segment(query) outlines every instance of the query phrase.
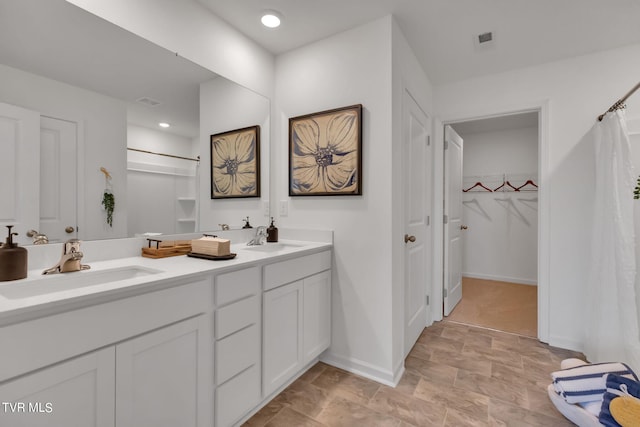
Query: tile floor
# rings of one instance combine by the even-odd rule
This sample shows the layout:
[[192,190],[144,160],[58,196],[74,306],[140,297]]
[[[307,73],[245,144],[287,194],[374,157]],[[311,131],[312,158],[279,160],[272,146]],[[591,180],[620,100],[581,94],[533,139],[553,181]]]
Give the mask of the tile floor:
[[405,362],[406,371],[397,387],[391,388],[322,363],[317,364],[275,398],[244,424],[248,427],[305,426],[391,426],[398,427],[421,426],[572,426],[553,407],[546,394],[546,387],[550,381],[549,373],[559,368],[560,361],[565,358],[583,356],[574,352],[548,346],[533,339],[512,334],[463,325],[449,321],[436,322],[424,331]]
[[451,313],[448,319],[462,323],[490,328],[515,333],[532,337],[537,337],[537,287],[513,283],[463,277],[463,292],[462,299]]

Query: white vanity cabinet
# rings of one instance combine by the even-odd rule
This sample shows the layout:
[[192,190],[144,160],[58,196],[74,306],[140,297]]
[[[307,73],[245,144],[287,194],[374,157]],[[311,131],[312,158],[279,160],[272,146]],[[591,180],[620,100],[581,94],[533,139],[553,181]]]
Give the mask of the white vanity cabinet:
[[263,355],[263,396],[270,395],[296,375],[303,368],[330,345],[330,333],[331,251],[323,252],[271,264],[264,267],[263,322],[264,322],[263,335],[264,348]]
[[261,401],[261,338],[262,334],[261,285],[261,268],[256,266],[215,276],[214,295],[216,308],[215,317],[215,376],[215,418],[217,427],[230,426],[241,418]]
[[[7,410],[0,406],[0,426],[79,426],[156,427],[191,426],[208,427],[212,426],[211,407],[211,278],[200,281],[36,319],[0,328],[0,339],[13,344],[3,348],[0,376],[0,402],[7,402]],[[10,404],[25,406],[12,412]]]
[[109,347],[18,378],[18,379],[0,384],[0,425],[16,427],[85,426],[90,427],[114,427],[115,369],[115,352],[113,347]]

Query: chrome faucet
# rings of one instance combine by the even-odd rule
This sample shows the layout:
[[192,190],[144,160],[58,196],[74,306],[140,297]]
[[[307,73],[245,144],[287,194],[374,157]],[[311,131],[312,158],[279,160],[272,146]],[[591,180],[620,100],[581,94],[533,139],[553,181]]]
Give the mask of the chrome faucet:
[[221,230],[226,231],[228,231],[230,229],[228,224],[224,223],[222,224],[218,224],[221,228]]
[[256,234],[254,238],[247,243],[247,246],[263,245],[266,243],[267,235],[267,227],[265,226],[258,226],[256,229]]
[[62,254],[60,260],[55,266],[43,271],[43,275],[48,274],[63,273],[90,269],[89,265],[81,264],[83,254],[80,250],[80,245],[81,241],[77,239],[70,239],[65,242],[62,249]]

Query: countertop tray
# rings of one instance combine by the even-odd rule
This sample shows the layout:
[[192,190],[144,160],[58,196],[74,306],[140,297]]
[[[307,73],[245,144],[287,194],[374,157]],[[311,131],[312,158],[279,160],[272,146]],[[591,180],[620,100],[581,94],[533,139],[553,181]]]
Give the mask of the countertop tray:
[[227,260],[235,258],[237,254],[235,253],[231,253],[227,255],[216,256],[204,254],[194,253],[190,252],[185,255],[191,257],[217,261],[218,260]]

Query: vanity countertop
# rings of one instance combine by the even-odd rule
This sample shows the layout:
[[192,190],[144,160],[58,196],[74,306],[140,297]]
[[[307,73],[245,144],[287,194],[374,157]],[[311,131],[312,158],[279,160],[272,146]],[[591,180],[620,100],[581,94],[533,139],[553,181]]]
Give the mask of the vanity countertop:
[[[91,270],[43,276],[41,269],[29,270],[27,278],[8,282],[0,282],[0,327],[47,315],[171,287],[204,279],[209,275],[242,269],[256,265],[263,265],[323,251],[332,247],[332,243],[289,240],[281,240],[277,243],[268,243],[260,247],[248,247],[243,244],[233,244],[230,252],[238,254],[234,259],[214,261],[184,256],[155,259],[138,256],[91,262],[88,258],[85,262],[91,266]],[[106,281],[111,274],[117,279]],[[95,280],[102,274],[103,280]],[[68,285],[72,282],[78,285]]]

